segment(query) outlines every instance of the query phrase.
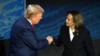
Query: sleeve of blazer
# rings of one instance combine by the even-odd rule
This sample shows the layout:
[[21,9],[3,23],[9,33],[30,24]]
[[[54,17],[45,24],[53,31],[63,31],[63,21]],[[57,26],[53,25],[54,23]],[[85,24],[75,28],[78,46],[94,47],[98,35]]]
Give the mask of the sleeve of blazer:
[[[48,45],[48,41],[46,39],[42,40],[37,40],[36,38],[38,37],[36,37],[34,32],[27,30],[25,30],[21,32],[20,37],[21,39],[25,44],[31,48],[36,49],[46,48]],[[34,33],[34,34],[33,35],[33,33]]]
[[60,34],[59,34],[57,39],[53,40],[55,41],[55,45],[59,47],[60,45],[61,47],[62,41],[61,37],[63,32],[63,27],[61,27],[60,32]]
[[95,56],[95,54],[92,42],[90,35],[90,32],[88,30],[86,34],[85,32],[86,36],[85,41],[85,45],[88,55],[89,56]]

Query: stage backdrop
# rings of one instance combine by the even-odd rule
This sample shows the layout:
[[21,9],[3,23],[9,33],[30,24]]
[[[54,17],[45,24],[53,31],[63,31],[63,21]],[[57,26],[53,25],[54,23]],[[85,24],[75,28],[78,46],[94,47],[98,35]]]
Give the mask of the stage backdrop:
[[24,0],[0,0],[0,39],[9,39],[10,38],[9,35],[11,28],[12,24],[16,21],[15,20],[23,15],[24,7]]
[[[78,1],[80,2],[76,1],[72,2],[68,0],[69,1],[62,0],[62,2],[58,0],[55,0],[57,2],[52,2],[53,0],[50,0],[46,1],[48,0],[40,1],[40,2],[37,0],[31,0],[32,1],[34,2],[29,2],[30,0],[27,0],[26,0],[26,4],[24,4],[25,0],[0,0],[0,39],[8,39],[10,38],[9,35],[11,28],[12,24],[16,21],[15,20],[22,16],[23,16],[24,10],[24,5],[26,5],[26,6],[31,3],[38,3],[44,8],[45,12],[42,19],[39,24],[35,27],[36,35],[37,33],[38,38],[44,38],[49,35],[54,36],[55,38],[59,35],[60,27],[64,24],[66,17],[66,12],[70,10],[78,10],[82,12],[84,19],[85,23],[84,21],[85,26],[89,29],[90,33],[91,33],[92,39],[100,39],[100,2],[96,1],[97,0],[93,1]],[[35,2],[36,1],[38,2]]]

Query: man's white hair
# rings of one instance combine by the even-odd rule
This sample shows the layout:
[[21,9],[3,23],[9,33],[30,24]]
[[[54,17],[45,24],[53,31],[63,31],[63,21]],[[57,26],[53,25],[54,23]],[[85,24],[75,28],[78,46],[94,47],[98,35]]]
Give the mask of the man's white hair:
[[44,13],[44,10],[40,5],[36,4],[32,4],[28,5],[28,6],[24,13],[24,17],[29,19],[31,16],[31,15],[35,15],[39,13]]

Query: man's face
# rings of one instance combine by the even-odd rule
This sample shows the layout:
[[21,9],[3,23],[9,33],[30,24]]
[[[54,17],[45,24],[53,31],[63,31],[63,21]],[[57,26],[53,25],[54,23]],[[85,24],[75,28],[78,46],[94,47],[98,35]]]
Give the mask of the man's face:
[[39,13],[35,15],[30,16],[32,17],[31,18],[32,24],[38,24],[42,18],[43,13]]

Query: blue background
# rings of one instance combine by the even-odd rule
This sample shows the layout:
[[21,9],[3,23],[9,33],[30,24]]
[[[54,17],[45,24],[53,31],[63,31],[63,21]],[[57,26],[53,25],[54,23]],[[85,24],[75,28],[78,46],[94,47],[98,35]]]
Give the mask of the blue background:
[[[75,2],[64,4],[59,5],[57,4],[39,4],[44,8],[45,12],[43,16],[43,18],[40,22],[35,28],[36,33],[39,39],[40,38],[44,38],[49,35],[57,37],[59,34],[60,29],[61,25],[63,25],[65,21],[66,17],[66,12],[70,10],[78,10],[82,12],[84,19],[85,22],[84,23],[85,25],[89,30],[91,34],[92,39],[100,39],[100,2],[94,1],[92,2]],[[24,10],[24,0],[2,0],[2,1],[0,0],[0,38],[3,39],[7,39],[11,38],[9,36],[11,35],[9,35],[11,28],[11,27],[17,18],[21,18],[19,17],[23,16]]]
[[0,0],[0,39],[9,39],[10,38],[9,35],[11,28],[12,24],[14,23],[16,19],[22,16],[24,11],[24,0]]

